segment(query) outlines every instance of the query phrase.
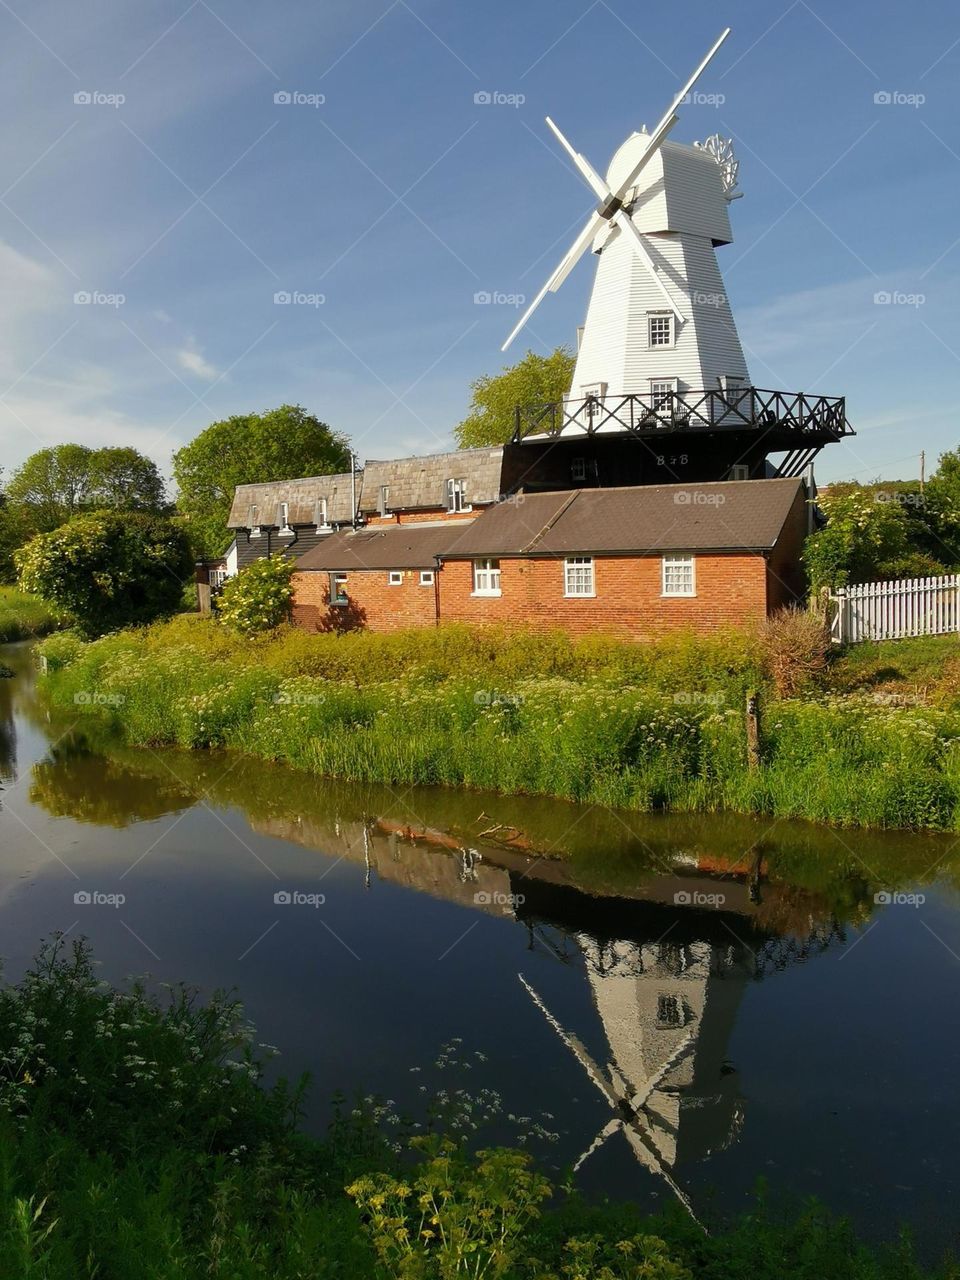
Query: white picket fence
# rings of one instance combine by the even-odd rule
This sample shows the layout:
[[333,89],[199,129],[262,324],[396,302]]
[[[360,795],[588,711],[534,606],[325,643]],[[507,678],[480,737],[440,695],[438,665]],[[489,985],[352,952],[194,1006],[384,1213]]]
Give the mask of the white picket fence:
[[838,589],[831,597],[831,639],[837,643],[848,643],[960,632],[960,574],[862,584]]

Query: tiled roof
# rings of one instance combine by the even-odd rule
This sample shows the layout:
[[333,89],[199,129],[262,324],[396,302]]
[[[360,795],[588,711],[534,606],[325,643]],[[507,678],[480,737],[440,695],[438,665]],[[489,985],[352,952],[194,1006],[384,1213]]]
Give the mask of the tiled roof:
[[364,472],[364,481],[360,509],[365,513],[379,510],[381,486],[388,487],[388,510],[399,511],[446,507],[447,500],[447,482],[451,479],[463,480],[467,504],[490,504],[500,497],[503,447],[458,450],[453,452],[388,461],[367,461]]
[[[227,523],[230,528],[248,528],[253,525],[278,526],[278,505],[285,501],[289,507],[288,517],[291,524],[298,525],[310,524],[316,522],[319,499],[326,498],[328,523],[350,523],[354,517],[351,507],[351,473],[341,473],[330,475],[237,486]],[[356,493],[359,498],[363,475],[358,471],[356,477]],[[256,507],[255,519],[250,511]]]
[[446,550],[472,521],[457,520],[420,525],[387,525],[340,532],[326,537],[319,545],[304,553],[297,563],[297,570],[350,571],[385,569],[429,569],[435,567],[435,557]]
[[516,496],[486,510],[453,538],[443,554],[446,558],[469,558],[478,556],[559,555],[582,553],[612,554],[620,552],[655,555],[663,551],[768,550],[774,547],[803,482],[798,479],[775,479],[604,489],[588,489]]

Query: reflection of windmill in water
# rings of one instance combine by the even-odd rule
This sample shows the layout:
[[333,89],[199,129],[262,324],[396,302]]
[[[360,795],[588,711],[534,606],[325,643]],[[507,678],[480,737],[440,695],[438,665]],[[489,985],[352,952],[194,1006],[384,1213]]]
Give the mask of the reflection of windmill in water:
[[[786,938],[770,933],[753,919],[733,911],[672,907],[656,902],[621,902],[612,914],[598,905],[596,925],[584,931],[581,897],[578,929],[569,931],[581,955],[609,1054],[593,1055],[575,1030],[562,1024],[524,975],[518,975],[528,994],[614,1113],[576,1160],[576,1171],[615,1135],[622,1135],[637,1161],[665,1184],[694,1218],[693,1206],[675,1176],[676,1166],[705,1159],[736,1141],[745,1117],[738,1076],[727,1057],[727,1046],[746,986],[843,938],[835,921],[813,923],[808,937]],[[523,913],[532,935],[550,945],[550,932],[566,915],[562,897],[553,892],[546,901],[534,890]],[[563,959],[562,947],[550,946]]]

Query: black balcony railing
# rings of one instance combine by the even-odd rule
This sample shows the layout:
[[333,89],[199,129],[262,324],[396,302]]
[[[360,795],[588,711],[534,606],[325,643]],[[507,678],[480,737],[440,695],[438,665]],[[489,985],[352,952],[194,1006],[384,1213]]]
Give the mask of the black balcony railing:
[[519,442],[533,436],[557,437],[564,431],[589,435],[622,431],[644,436],[668,432],[683,432],[765,430],[781,439],[799,443],[824,444],[855,433],[845,418],[845,398],[778,392],[750,387],[722,390],[596,396],[516,407],[514,442]]

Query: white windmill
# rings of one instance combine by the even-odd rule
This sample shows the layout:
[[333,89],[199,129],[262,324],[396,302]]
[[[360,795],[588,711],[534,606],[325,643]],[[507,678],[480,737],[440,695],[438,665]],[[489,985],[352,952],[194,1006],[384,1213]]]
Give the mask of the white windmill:
[[729,34],[729,27],[719,37],[652,132],[635,132],[617,149],[604,180],[547,117],[547,123],[599,201],[580,234],[503,345],[505,351],[547,293],[558,289],[590,246],[599,260],[569,395],[573,399],[628,395],[648,398],[656,411],[690,391],[721,391],[749,384],[748,371],[715,257],[715,248],[732,240],[727,204],[736,197],[737,165],[730,142],[715,135],[702,144],[685,145],[666,140],[678,119],[677,111]]

